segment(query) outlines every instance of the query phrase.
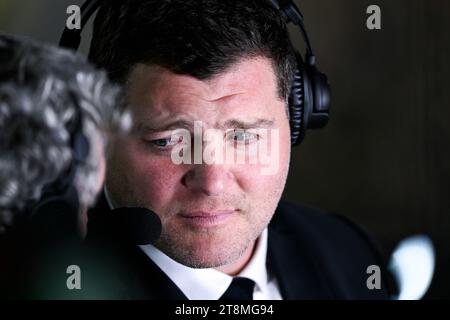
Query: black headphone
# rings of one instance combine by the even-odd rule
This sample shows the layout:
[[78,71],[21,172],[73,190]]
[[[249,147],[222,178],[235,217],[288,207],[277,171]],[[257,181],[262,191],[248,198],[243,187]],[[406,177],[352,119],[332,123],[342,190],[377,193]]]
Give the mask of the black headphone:
[[295,71],[291,92],[289,99],[289,110],[291,134],[291,143],[293,146],[298,145],[302,142],[305,136],[307,129],[315,129],[322,128],[328,123],[331,98],[331,92],[327,77],[316,68],[316,58],[314,54],[310,43],[309,38],[303,23],[303,16],[299,9],[292,0],[271,0],[272,4],[282,12],[286,19],[287,23],[291,22],[300,28],[302,35],[307,47],[304,62],[300,53],[296,51],[297,67]]
[[[289,107],[289,117],[291,132],[291,143],[293,146],[298,145],[302,142],[305,136],[307,129],[316,129],[324,127],[328,123],[331,98],[331,92],[327,77],[316,68],[316,58],[314,54],[305,28],[303,22],[303,15],[292,0],[271,0],[273,6],[281,11],[286,19],[287,23],[291,22],[300,28],[302,35],[307,47],[304,62],[300,53],[296,51],[297,66],[294,75],[294,79],[292,85],[291,93],[288,99]],[[88,0],[81,6],[81,28],[70,30],[66,26],[60,40],[60,46],[77,50],[81,41],[81,34],[87,22],[100,6],[101,0]]]

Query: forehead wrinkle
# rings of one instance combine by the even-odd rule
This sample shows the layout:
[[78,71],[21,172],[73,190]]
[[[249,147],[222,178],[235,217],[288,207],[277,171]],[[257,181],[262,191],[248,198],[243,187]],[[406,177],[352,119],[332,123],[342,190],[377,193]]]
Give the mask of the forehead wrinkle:
[[240,95],[245,94],[245,92],[238,92],[236,93],[224,94],[223,96],[215,97],[217,98],[203,99],[203,100],[207,101],[205,102],[218,103],[228,99],[233,98]]

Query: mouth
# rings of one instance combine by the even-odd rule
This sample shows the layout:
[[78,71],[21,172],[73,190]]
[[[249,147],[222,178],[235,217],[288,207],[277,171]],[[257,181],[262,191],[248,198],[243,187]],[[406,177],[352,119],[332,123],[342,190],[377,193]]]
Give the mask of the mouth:
[[204,228],[215,227],[226,223],[236,212],[236,210],[217,210],[215,211],[202,211],[184,212],[179,215],[187,224],[197,228]]

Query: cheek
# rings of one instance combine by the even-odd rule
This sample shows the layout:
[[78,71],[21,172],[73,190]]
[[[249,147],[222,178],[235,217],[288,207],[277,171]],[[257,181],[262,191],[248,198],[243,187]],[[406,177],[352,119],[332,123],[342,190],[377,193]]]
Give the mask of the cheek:
[[138,188],[142,189],[142,194],[146,202],[150,205],[158,212],[162,212],[169,205],[176,200],[178,185],[179,187],[182,174],[178,168],[174,168],[174,166],[170,161],[171,160],[154,158],[150,161],[144,162],[135,167],[135,170],[133,174],[136,180],[139,181]]
[[[281,178],[279,173],[275,176],[271,175],[261,174],[261,172],[264,168],[264,166],[258,165],[238,165],[233,168],[233,173],[241,189],[251,201],[254,205],[261,201],[263,201],[268,197],[277,192],[274,192],[279,189],[281,185]],[[257,199],[260,201],[253,201]]]
[[115,190],[119,189],[121,194],[128,199],[131,199],[149,207],[157,212],[174,200],[183,175],[183,170],[181,166],[174,165],[169,157],[153,155],[140,143],[132,139],[125,139],[127,140],[117,141],[108,162],[110,166],[108,172],[108,186],[113,183]]

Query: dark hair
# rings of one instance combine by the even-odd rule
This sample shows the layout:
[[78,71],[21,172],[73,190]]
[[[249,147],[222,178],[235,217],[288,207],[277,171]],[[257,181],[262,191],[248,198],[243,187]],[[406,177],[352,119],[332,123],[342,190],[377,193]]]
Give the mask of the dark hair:
[[296,63],[294,52],[283,16],[268,0],[112,0],[103,2],[95,20],[93,36],[89,57],[96,65],[107,70],[112,79],[123,83],[136,63],[154,64],[166,68],[177,74],[186,74],[204,80],[225,71],[228,67],[242,58],[262,56],[271,59],[278,82],[278,91],[281,98],[285,99],[289,94]]

